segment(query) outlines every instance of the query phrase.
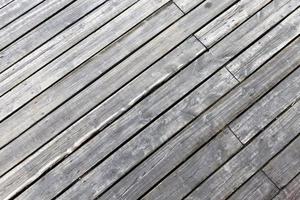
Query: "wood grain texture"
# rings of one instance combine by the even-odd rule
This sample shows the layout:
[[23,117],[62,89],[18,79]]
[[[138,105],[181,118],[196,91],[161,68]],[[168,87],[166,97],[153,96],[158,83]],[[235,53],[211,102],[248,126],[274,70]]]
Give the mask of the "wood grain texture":
[[274,182],[278,187],[282,188],[288,184],[296,175],[300,173],[300,139],[299,137],[285,149],[265,166],[263,170]]
[[290,182],[276,197],[272,200],[298,200],[300,197],[300,175],[299,175],[293,179],[292,182]]
[[[1,80],[0,89],[0,96],[2,96],[10,89],[23,81],[35,72],[39,70],[45,66],[54,59],[60,56],[64,56],[64,52],[97,30],[102,27],[112,19],[117,16],[121,13],[127,8],[136,2],[137,0],[120,1],[118,0],[110,0],[79,21],[70,27],[41,46],[18,62],[13,65],[0,74],[0,82]],[[4,54],[0,59],[2,63],[10,62],[10,54]],[[10,48],[14,48],[14,44],[5,50],[3,51],[10,51]],[[7,67],[8,65],[3,65],[2,71],[5,66]]]
[[[212,46],[240,25],[251,16],[256,12],[266,5],[272,1],[268,0],[241,0],[236,4],[222,14],[211,23],[207,26],[199,31],[195,35],[205,46],[209,48]],[[281,5],[287,2],[287,0],[283,1],[276,0],[273,2],[280,2]]]
[[[150,17],[148,23],[142,23],[128,34],[118,40],[118,42],[114,43],[96,57],[85,64],[87,64],[79,68],[73,73],[68,75],[65,80],[60,81],[47,91],[36,98],[7,120],[2,123],[0,132],[8,132],[6,130],[10,130],[10,134],[5,136],[1,142],[2,145],[17,136],[35,122],[69,98],[98,76],[104,73],[108,69],[129,54],[163,29],[169,25],[181,15],[180,11],[173,5],[169,4],[166,9],[163,9]],[[44,86],[41,85],[35,85],[28,79],[22,84],[24,88],[28,87],[35,90]],[[51,69],[45,74],[52,72],[61,74],[64,69],[58,66],[61,65],[55,65],[57,69]],[[116,76],[123,76],[123,73],[120,74],[116,68],[110,74],[116,78]],[[11,93],[17,104],[23,99],[18,97],[17,93]],[[38,78],[39,84],[48,84],[46,80],[43,81],[39,76]],[[141,37],[141,41],[133,42],[137,36]],[[105,92],[113,92],[113,88],[102,87],[109,90]],[[33,94],[31,93],[26,93],[23,97],[27,98]],[[142,8],[147,9],[147,12],[151,12],[151,9],[147,7],[143,7],[142,3]],[[59,77],[48,74],[48,78],[50,76],[55,79]],[[130,77],[124,76],[127,82]],[[139,8],[134,11],[140,13]],[[79,47],[76,54],[80,54]],[[165,15],[165,18],[157,19]],[[131,18],[130,12],[127,17]],[[66,62],[69,60],[62,60],[62,62]],[[70,70],[66,66],[65,70]],[[97,88],[97,93],[99,93],[99,88]],[[5,96],[2,98],[9,100]],[[142,16],[147,13],[143,12]],[[114,83],[117,79],[113,79]],[[26,117],[30,114],[30,118]],[[133,19],[138,21],[138,18]],[[115,35],[110,36],[115,38]],[[131,65],[133,63],[126,63]],[[96,39],[100,40],[101,37]],[[103,62],[104,59],[107,62]]]
[[[194,8],[198,5],[205,1],[206,0],[173,0],[173,1],[182,11],[186,13],[190,11],[190,10]],[[205,5],[207,6],[206,7],[208,7],[208,5],[212,5],[209,3]]]
[[264,165],[290,142],[299,135],[300,112],[300,102],[283,115],[267,129],[257,137],[247,146],[210,177],[186,198],[188,200],[194,200],[199,199],[203,200],[207,199],[212,200],[222,200],[227,198],[230,194],[234,192],[236,188],[240,186],[259,170]]
[[54,14],[58,11],[63,7],[66,6],[71,3],[75,1],[73,0],[60,0],[56,1],[46,0],[28,12],[20,18],[16,20],[12,23],[5,27],[0,30],[0,48],[1,50],[14,41],[33,28],[41,23],[46,19]]
[[276,196],[279,191],[279,190],[265,174],[260,171],[257,173],[250,179],[231,196],[228,200],[269,200]]
[[5,9],[1,10],[0,15],[0,29],[14,20],[29,10],[43,1],[44,0],[20,0],[16,1],[6,0],[1,0],[0,3],[0,8],[4,6],[5,6]]
[[68,26],[72,24],[98,6],[105,2],[105,0],[98,1],[92,0],[87,3],[86,1],[76,1],[72,4],[57,14],[34,29],[14,43],[0,52],[2,56],[0,60],[1,69],[3,70],[6,69],[26,55],[50,39],[58,33]]
[[225,129],[224,131],[197,152],[190,158],[186,161],[166,178],[159,183],[155,188],[142,198],[143,200],[150,199],[157,199],[172,200],[181,199],[206,178],[218,168],[225,162],[235,153],[243,146],[236,137],[232,133],[229,129]]

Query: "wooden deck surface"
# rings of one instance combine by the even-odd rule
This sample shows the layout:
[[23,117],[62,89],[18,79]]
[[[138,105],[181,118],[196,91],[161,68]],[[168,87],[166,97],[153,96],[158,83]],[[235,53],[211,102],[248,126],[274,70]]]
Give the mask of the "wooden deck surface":
[[300,0],[0,0],[0,200],[50,200],[54,199],[65,200],[180,200],[300,200]]

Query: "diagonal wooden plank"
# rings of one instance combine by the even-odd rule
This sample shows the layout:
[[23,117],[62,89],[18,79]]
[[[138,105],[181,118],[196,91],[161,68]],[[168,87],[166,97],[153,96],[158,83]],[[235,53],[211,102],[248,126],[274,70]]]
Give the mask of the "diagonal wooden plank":
[[299,137],[285,149],[278,155],[267,164],[263,169],[263,171],[268,175],[266,176],[270,177],[279,188],[282,188],[288,184],[296,175],[300,173],[300,137]]
[[[264,6],[271,2],[270,0],[251,1],[247,0],[241,0],[236,4],[229,9],[228,12],[224,13],[211,23],[207,26],[199,31],[195,35],[205,46],[209,48],[213,46],[217,42],[232,31],[233,29],[237,27],[241,24],[248,18]],[[275,4],[277,8],[289,2],[287,0],[283,1],[273,1],[270,5]]]
[[[61,94],[59,99],[57,95],[55,99],[48,96],[47,104],[50,103],[49,98],[53,99],[47,110],[51,110],[80,90],[84,86],[88,84],[96,78],[104,73],[116,64],[122,59],[127,56],[154,36],[160,31],[168,26],[182,15],[180,11],[176,8],[170,8],[172,11],[165,21],[161,19],[161,26],[157,25],[153,31],[149,30],[142,33],[139,27],[143,25],[140,21],[146,18],[166,3],[167,0],[157,3],[145,0],[139,2],[131,7],[104,27],[83,41],[87,49],[83,50],[83,45],[77,45],[67,52],[65,56],[60,57],[45,68],[39,71],[12,90],[6,95],[2,97],[0,113],[6,115],[16,109],[27,100],[34,96],[73,69],[77,69],[73,73],[66,76],[66,80],[58,84],[65,84],[63,87],[65,92],[55,94]],[[131,28],[137,25],[132,31],[120,38],[102,51],[94,57],[86,61],[84,65],[77,68],[76,67],[92,54],[96,52],[101,48],[113,41],[119,36],[125,33]],[[137,40],[133,44],[134,36],[141,36],[141,40]],[[15,90],[19,91],[21,90],[25,92],[21,97]],[[10,108],[1,107],[6,103]],[[38,115],[45,115],[44,111]],[[32,116],[33,122],[35,122],[35,117]],[[110,34],[111,30],[115,34]],[[136,16],[133,19],[132,15]]]
[[300,198],[300,175],[296,175],[298,176],[296,177],[276,196],[273,200],[296,200]]
[[19,17],[23,14],[27,12],[31,9],[39,4],[45,0],[20,0],[16,1],[8,0],[2,0],[0,3],[0,7],[1,9],[4,5],[5,7],[0,13],[0,29]]
[[[206,0],[173,0],[173,1],[182,11],[186,13],[193,9],[194,8],[198,5],[204,2]],[[209,3],[205,5],[207,6],[205,7],[209,7],[210,3]]]
[[[64,52],[91,34],[117,16],[129,7],[139,0],[130,0],[124,1],[114,0],[110,0],[105,4],[97,9],[87,16],[82,19],[77,23],[69,28],[65,31],[49,41],[45,44],[12,66],[2,73],[0,75],[0,97],[4,94],[10,89],[21,82],[35,72],[42,68],[54,59],[60,56]],[[5,55],[3,58],[6,59]]]
[[4,49],[6,47],[16,40],[24,34],[32,29],[36,26],[43,22],[45,20],[50,17],[63,8],[74,2],[76,0],[55,0],[53,1],[49,0],[45,0],[40,4],[21,17],[16,20],[12,23],[5,27],[0,30],[0,50]]
[[265,174],[260,171],[257,173],[241,187],[227,200],[269,200],[273,198],[277,194],[279,190]]
[[[222,129],[239,114],[275,85],[284,77],[297,67],[299,63],[298,57],[290,52],[300,48],[299,40],[293,46],[277,57],[262,68],[253,76],[249,78],[229,93],[214,105],[201,115],[191,124],[175,137],[160,149],[146,159],[143,163],[138,166],[100,198],[101,199],[118,199],[122,198],[135,199],[152,187],[153,185],[167,174],[176,166],[182,162],[202,145]],[[91,176],[98,170],[95,168],[92,173],[79,181],[83,185],[97,182],[97,176]],[[293,63],[286,63],[284,59],[289,55],[293,57]],[[277,64],[281,65],[283,71],[278,71]],[[269,74],[273,74],[271,78]]]
[[225,162],[235,153],[243,146],[236,137],[232,133],[229,129],[226,129],[215,138],[207,144],[199,151],[186,161],[178,168],[173,172],[165,179],[156,186],[155,188],[141,199],[157,199],[172,200],[181,199],[202,181],[206,178],[218,168]]
[[[1,51],[0,65],[2,70],[8,68],[14,63],[15,63],[38,47],[43,44],[68,27],[79,20],[90,12],[98,6],[99,6],[105,2],[105,0],[98,1],[92,0],[87,2],[85,1],[76,1],[72,4],[43,23],[28,33],[11,45]],[[7,72],[5,75],[1,75],[1,82],[3,81],[3,77],[7,76]]]

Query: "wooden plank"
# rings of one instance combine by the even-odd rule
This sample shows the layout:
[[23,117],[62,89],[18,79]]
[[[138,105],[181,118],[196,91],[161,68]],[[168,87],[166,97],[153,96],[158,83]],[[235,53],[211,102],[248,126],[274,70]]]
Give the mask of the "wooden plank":
[[242,145],[236,137],[232,133],[229,129],[226,129],[206,145],[199,151],[194,154],[191,158],[186,161],[166,178],[158,184],[155,188],[141,199],[157,199],[172,200],[181,199],[187,194],[195,187],[217,169],[242,147]]
[[[0,120],[3,119],[22,105],[68,73],[73,70],[81,64],[85,62],[87,64],[76,69],[74,73],[75,74],[67,76],[67,80],[72,79],[73,81],[72,85],[73,87],[70,91],[66,91],[65,95],[69,93],[73,94],[98,76],[104,73],[120,60],[125,57],[149,39],[150,38],[143,38],[146,40],[135,40],[136,42],[129,46],[124,46],[121,50],[122,40],[120,37],[121,43],[116,42],[102,51],[101,51],[99,56],[90,57],[117,39],[169,1],[165,0],[161,1],[149,1],[143,0],[135,4],[105,26],[75,46],[46,67],[42,69],[26,80],[2,97],[0,114]],[[163,25],[166,26],[180,17],[183,14],[178,9],[172,12]],[[106,63],[103,62],[103,59],[97,60],[98,58],[102,58],[103,54],[110,54],[111,59],[106,58]],[[129,34],[123,37],[126,42],[131,39],[132,36],[129,31]],[[149,32],[139,33],[142,34],[149,34]],[[22,90],[23,96],[19,95]],[[116,51],[121,51],[121,53],[116,53]],[[9,106],[7,108],[3,107],[5,105]],[[101,65],[95,65],[101,62]],[[138,34],[139,30],[134,33]],[[111,55],[113,51],[114,56]],[[86,61],[89,57],[90,59]]]
[[[132,77],[146,68],[156,60],[163,56],[163,54],[173,49],[179,43],[185,39],[194,31],[203,25],[217,14],[228,6],[234,1],[228,0],[228,2],[223,1],[215,10],[208,10],[211,12],[203,12],[203,10],[207,10],[207,8],[201,8],[197,9],[172,26],[149,43],[136,53],[123,62],[118,66],[108,73],[93,85],[98,85],[95,91],[98,95],[99,87],[107,92],[111,93],[127,82]],[[86,68],[80,68],[64,80],[59,87],[63,88],[63,92],[57,93],[56,91],[54,95],[44,95],[42,99],[46,99],[35,106],[35,101],[29,102],[36,108],[31,108],[28,112],[23,109],[15,114],[10,119],[3,122],[1,128],[3,129],[0,132],[8,132],[3,130],[9,130],[10,134],[3,138],[2,142],[5,143],[20,134],[19,130],[24,131],[31,125],[50,111],[80,90],[85,85],[105,71],[99,70],[99,65],[106,68],[118,62],[119,60],[115,51],[105,51],[103,57],[100,55],[89,62]],[[33,93],[42,88],[42,85],[47,84],[46,75],[37,77],[39,80],[38,84],[32,84],[29,80],[24,82],[23,88],[31,88]],[[31,93],[23,95],[21,99],[17,93],[12,92],[11,94],[18,104],[28,97],[30,98],[33,94]],[[9,110],[9,112],[15,109],[13,101],[9,101],[9,98],[4,98],[2,103],[11,106],[5,112],[3,108],[4,113]],[[122,53],[129,53],[129,46],[123,44]],[[134,72],[129,74],[128,69],[130,69],[131,67]],[[195,17],[195,16],[202,14],[204,18]],[[26,117],[27,114],[30,113],[30,118]],[[107,60],[107,63],[103,63],[102,60]],[[37,111],[32,114],[31,110]],[[54,76],[52,73],[47,76]],[[125,72],[127,76],[122,76]],[[119,50],[119,46],[115,47]],[[43,76],[43,80],[39,78]],[[55,95],[55,99],[51,98]],[[58,74],[54,77],[57,78]],[[36,109],[38,105],[39,109]]]
[[[233,6],[226,12],[221,15],[215,20],[207,26],[199,31],[195,35],[205,46],[209,48],[213,46],[213,45],[224,37],[250,17],[264,6],[271,2],[270,0],[242,0]],[[273,1],[272,4],[275,4],[279,7],[284,5],[289,1],[287,0],[283,1]]]
[[282,188],[288,184],[296,175],[300,173],[300,137],[299,137],[285,149],[265,166],[263,170],[274,182],[278,187]]
[[[177,105],[153,124],[148,127],[134,139],[124,146],[94,171],[88,177],[92,177],[92,174],[97,174],[97,179],[102,181],[92,187],[97,189],[95,193],[92,190],[83,194],[79,190],[82,191],[90,184],[82,184],[81,182],[68,192],[64,198],[91,198],[96,196],[107,188],[133,167],[162,143],[172,136],[176,130],[186,124],[198,113],[206,109],[231,88],[236,81],[227,70],[222,70],[182,102]],[[114,135],[119,133],[121,128],[125,129],[124,133],[132,131],[126,134],[132,134],[141,126],[134,121],[142,116],[135,114],[136,117],[129,121],[125,118],[125,124],[121,126],[117,124],[105,132],[100,133],[94,140],[70,157],[51,173],[39,181],[29,190],[24,193],[20,198],[29,198],[35,195],[45,194],[52,190],[49,188],[45,190],[45,186],[53,181],[61,185],[65,185],[69,184],[77,178],[108,153],[108,150],[115,146],[118,141],[113,142],[113,138],[117,139]],[[157,99],[157,95],[161,98],[160,94],[154,94],[151,98],[137,105],[134,109],[134,113],[150,114],[149,104],[153,103],[153,107],[158,107],[156,113],[159,109]],[[61,171],[67,172],[69,175],[67,179],[61,179]],[[109,145],[107,149],[99,151],[98,150],[102,149],[103,145]],[[92,156],[91,151],[98,152]],[[80,189],[76,192],[73,192],[75,188]],[[103,137],[101,133],[106,134],[106,138]],[[131,121],[130,128],[128,125]],[[206,94],[210,91],[210,95]]]
[[[241,43],[240,39],[240,34],[244,36],[247,32],[249,37],[245,37],[243,43],[245,46],[265,31],[269,27],[261,25],[264,28],[258,30],[248,31],[253,29],[253,27],[264,23],[260,20],[257,21],[254,17],[254,20],[245,25],[245,29],[238,31],[221,45],[219,42],[221,49],[212,51],[217,55],[221,55],[217,59],[213,59],[210,53],[209,53],[204,57],[195,62],[193,66],[186,71],[173,82],[170,82],[167,87],[167,91],[162,90],[161,95],[156,94],[156,100],[147,104],[152,105],[155,103],[160,106],[153,110],[142,113],[138,110],[134,111],[139,115],[132,115],[132,118],[126,119],[125,117],[120,127],[111,128],[110,131],[102,132],[99,136],[100,138],[92,145],[100,146],[97,148],[102,148],[100,155],[93,153],[91,154],[104,157],[118,145],[128,138],[132,132],[133,127],[137,131],[150,121],[163,110],[172,104],[175,100],[180,98],[184,94],[180,94],[188,89],[187,87],[191,89],[200,82],[209,76],[212,72],[223,64],[222,61],[223,55],[229,52],[237,52],[244,48],[240,45],[234,45],[230,48],[227,47],[234,43],[234,38],[236,38],[235,44]],[[50,163],[49,167],[54,163],[49,160],[55,159],[55,162],[71,152],[79,145],[110,120],[108,116],[108,121],[104,121],[98,116],[103,116],[103,112],[95,112],[84,118],[64,133],[65,136],[61,135],[56,141],[54,141],[42,150],[41,156],[36,156],[36,162],[43,163],[39,158],[46,158],[45,164]],[[54,152],[50,153],[52,148],[57,150],[56,146],[62,151],[54,155]],[[226,57],[223,62],[229,61],[232,57]],[[283,14],[279,12],[277,16],[279,20],[282,16],[279,15]],[[12,176],[19,177],[12,174],[18,174],[17,171],[11,173]],[[199,66],[206,66],[201,70],[199,70]],[[30,167],[20,167],[19,169],[26,168],[24,169],[29,169]],[[117,134],[123,138],[116,139]],[[37,167],[39,166],[32,163],[32,167]],[[33,168],[31,168],[30,172],[35,173]],[[114,131],[122,131],[122,134]],[[86,124],[92,125],[94,126],[86,126]],[[268,12],[273,14],[271,10]],[[105,115],[103,119],[107,119]],[[115,141],[112,145],[111,141]],[[179,94],[174,93],[179,91]],[[47,153],[47,156],[42,155]],[[20,179],[18,178],[13,183]],[[228,52],[224,51],[225,48]],[[68,149],[73,146],[74,148]],[[145,116],[144,113],[148,113]],[[78,138],[82,138],[79,141]],[[73,144],[77,144],[74,147]],[[188,78],[189,82],[186,81]],[[63,148],[64,145],[66,149]],[[28,161],[29,163],[33,161]],[[38,174],[35,178],[39,176]]]
[[273,200],[296,200],[300,198],[300,175],[299,175],[293,179],[293,181],[288,184]]
[[[190,38],[161,60],[155,64],[145,73],[141,75],[106,101],[102,105],[97,108],[102,114],[103,117],[101,119],[105,121],[105,117],[110,115],[115,116],[122,114],[131,106],[140,99],[162,83],[181,69],[196,56],[200,53],[204,51],[204,47],[194,38]],[[100,102],[105,99],[97,96],[92,96],[83,92],[84,93],[83,97],[89,96],[91,100],[90,105],[84,100],[85,98],[75,98],[67,102],[65,106],[61,109],[56,110],[41,123],[39,123],[28,131],[5,148],[0,150],[0,174],[2,174],[13,166],[21,161],[41,145],[47,142],[51,138],[67,127],[71,123],[86,113],[93,106],[92,98]],[[13,159],[10,155],[13,150],[15,153]],[[97,87],[95,87],[95,94],[99,94]],[[149,27],[153,30],[154,27],[151,23]],[[43,133],[41,138],[40,132]],[[154,18],[155,22],[158,18]],[[103,114],[108,111],[106,115]],[[56,120],[58,119],[65,119],[63,120]]]
[[204,182],[189,195],[186,199],[189,200],[199,199],[204,200],[208,199],[211,200],[221,200],[225,199],[253,175],[274,156],[290,142],[299,135],[300,112],[300,102],[283,115],[262,133],[257,137],[247,146]]
[[20,0],[16,1],[6,0],[2,0],[0,3],[0,7],[1,9],[4,5],[5,6],[5,10],[4,8],[0,13],[0,29],[14,20],[20,16],[24,13],[29,10],[43,1],[44,0]]
[[[91,70],[87,70],[88,74],[81,69],[76,72],[75,76],[68,76],[68,81],[60,82],[48,90],[47,93],[41,95],[33,101],[28,104],[19,112],[14,115],[10,119],[3,122],[0,128],[1,132],[5,130],[10,130],[5,132],[10,133],[8,137],[0,142],[1,145],[3,145],[25,130],[37,120],[38,120],[56,107],[70,97],[81,88],[81,84],[87,79],[84,78],[91,78],[86,81],[91,80],[95,74],[93,70],[100,72],[99,66],[92,62],[89,62],[94,64],[89,66]],[[96,62],[101,63],[103,67],[107,63],[107,67],[116,63],[136,48],[146,42],[181,16],[181,13],[175,5],[171,4],[167,4],[167,5],[157,12],[156,12],[145,21],[139,25],[127,35],[121,38],[116,44],[102,53],[100,59]],[[129,67],[133,63],[126,63],[129,65],[123,65],[123,70],[128,75],[123,77],[124,73],[119,74],[117,69],[112,70],[108,75],[112,76],[110,82],[98,82],[89,87],[90,89],[81,93],[71,102],[66,107],[62,107],[59,112],[67,117],[66,122],[63,122],[64,126],[61,130],[87,112],[110,95],[127,81],[138,73],[143,70],[143,68],[138,71],[133,67],[131,71]],[[19,120],[26,119],[29,114],[31,118],[21,126],[17,126],[13,129],[12,123],[16,124],[16,120],[20,122]],[[68,111],[78,108],[79,104],[82,104],[81,111],[76,114],[68,120],[70,114]],[[137,67],[142,66],[144,67],[145,62],[141,62]],[[92,99],[87,105],[86,98]],[[140,38],[140,40],[133,43],[136,38]],[[34,114],[32,110],[41,111]],[[99,93],[99,89],[103,89],[102,93]],[[120,85],[116,80],[122,81]],[[151,60],[147,60],[146,62],[150,62],[151,65]],[[78,90],[73,91],[74,87]],[[106,63],[102,61],[107,59]],[[22,127],[21,131],[17,129]],[[145,9],[150,10],[146,6]],[[58,94],[57,91],[61,91]]]
[[[138,0],[130,0],[124,1],[114,0],[110,0],[103,5],[98,8],[75,24],[43,45],[9,68],[3,68],[7,66],[7,65],[0,66],[1,70],[7,69],[2,73],[0,73],[0,96],[1,96],[14,86],[20,83],[25,79],[35,72],[42,68],[46,65],[52,60],[60,56],[64,52],[88,36],[124,11],[126,9],[134,4]],[[6,62],[5,60],[10,58],[4,55],[3,56],[1,62]]]
[[[290,21],[286,21],[280,24],[280,28],[273,31],[269,34],[269,37],[265,37],[260,43],[257,43],[249,48],[247,51],[240,55],[238,59],[228,65],[227,67],[234,75],[238,80],[242,81],[257,69],[257,66],[261,66],[257,63],[263,64],[266,60],[266,57],[269,57],[270,54],[273,54],[281,49],[286,45],[294,38],[299,35],[299,29],[300,31],[299,22],[299,15],[293,14],[295,16]],[[252,66],[253,63],[256,67]],[[271,2],[274,3],[276,2]]]
[[[188,12],[206,0],[173,0],[173,1],[182,11],[186,13]],[[206,4],[206,7],[211,7],[211,3],[207,3],[209,4]]]
[[27,32],[44,21],[46,19],[51,16],[64,7],[68,5],[73,2],[74,2],[74,0],[70,0],[56,1],[46,0],[25,14],[20,18],[16,20],[12,23],[0,30],[0,48],[1,50],[7,46]]
[[[149,157],[115,185],[99,199],[136,199],[149,189],[164,176],[168,174],[172,169],[183,161],[189,156],[198,148],[220,131],[231,121],[250,105],[275,85],[280,80],[298,66],[299,62],[299,57],[292,52],[296,52],[300,47],[300,39],[292,46],[262,68],[256,72],[255,76],[250,77],[225,96],[213,106],[209,108],[206,112],[201,115],[168,143]],[[282,65],[281,71],[275,66]],[[286,58],[293,62],[290,63],[286,62]],[[99,143],[99,140],[94,141]]]
[[279,190],[265,174],[260,171],[256,174],[241,187],[227,200],[269,200],[273,198],[279,191]]
[[2,56],[0,60],[0,64],[2,69],[6,69],[10,66],[35,49],[53,37],[67,27],[71,25],[98,6],[105,2],[105,0],[95,1],[97,0],[92,0],[87,3],[86,1],[77,1],[72,4],[54,16],[37,27],[8,47],[1,51]]
[[289,106],[295,102],[296,100],[300,98],[300,79],[299,81],[300,73],[300,69],[297,69],[296,71],[268,94],[259,101],[253,106],[235,120],[229,125],[233,131],[242,142],[246,143],[257,134],[262,130],[274,119]]

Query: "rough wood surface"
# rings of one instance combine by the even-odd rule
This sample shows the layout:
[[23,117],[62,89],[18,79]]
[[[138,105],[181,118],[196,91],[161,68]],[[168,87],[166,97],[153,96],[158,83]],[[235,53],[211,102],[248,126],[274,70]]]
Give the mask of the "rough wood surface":
[[300,199],[300,175],[299,175],[293,179],[276,197],[272,200],[296,200]]

